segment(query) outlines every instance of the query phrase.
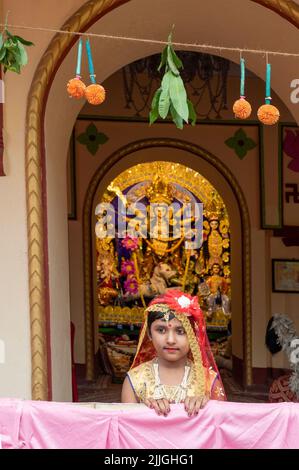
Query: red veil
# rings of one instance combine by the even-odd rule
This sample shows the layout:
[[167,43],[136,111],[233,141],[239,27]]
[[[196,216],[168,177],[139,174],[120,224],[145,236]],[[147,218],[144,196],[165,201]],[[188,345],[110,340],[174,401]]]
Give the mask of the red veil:
[[[212,399],[226,399],[224,388],[221,379],[210,345],[207,335],[204,317],[196,296],[192,296],[177,289],[169,289],[163,294],[153,299],[145,311],[145,320],[140,335],[136,354],[131,368],[136,367],[142,363],[149,361],[156,357],[156,352],[147,333],[147,313],[154,311],[161,311],[165,313],[173,313],[176,318],[181,321],[186,331],[190,347],[189,355],[195,366],[195,372],[199,382],[204,382],[204,390],[205,394],[208,390]],[[210,387],[211,382],[208,377],[214,377],[217,383],[216,387]],[[199,387],[202,393],[203,388]]]

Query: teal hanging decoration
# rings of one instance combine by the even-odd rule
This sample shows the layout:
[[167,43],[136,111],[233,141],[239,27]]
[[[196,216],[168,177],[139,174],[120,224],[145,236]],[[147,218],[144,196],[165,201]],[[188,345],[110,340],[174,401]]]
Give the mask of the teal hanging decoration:
[[235,102],[233,106],[233,111],[235,115],[236,118],[242,119],[246,119],[251,115],[252,109],[250,104],[245,98],[245,61],[241,56],[240,61],[240,69],[241,73],[240,84],[240,98],[236,101]]
[[258,118],[263,124],[268,125],[273,125],[277,123],[279,119],[280,115],[279,110],[275,106],[271,105],[271,65],[268,61],[268,57],[267,55],[266,74],[266,91],[265,104],[260,107],[257,112]]
[[88,60],[89,72],[91,84],[86,88],[85,93],[86,98],[89,103],[94,105],[98,105],[104,102],[106,93],[104,87],[96,83],[96,77],[93,64],[91,48],[89,38],[86,41],[86,48]]
[[82,51],[82,38],[80,38],[78,44],[77,62],[76,69],[76,77],[70,80],[69,81],[67,85],[67,91],[70,97],[72,97],[78,99],[82,98],[85,94],[86,86],[82,80],[81,82],[81,73]]

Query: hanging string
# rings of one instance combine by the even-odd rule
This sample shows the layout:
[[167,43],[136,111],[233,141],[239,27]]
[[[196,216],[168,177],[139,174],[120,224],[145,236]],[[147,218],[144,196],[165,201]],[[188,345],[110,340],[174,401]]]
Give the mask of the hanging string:
[[[148,39],[103,34],[91,33],[84,33],[76,31],[70,31],[51,28],[35,27],[20,25],[6,24],[0,23],[0,26],[12,29],[22,29],[35,31],[39,31],[71,35],[86,36],[87,38],[92,37],[104,39],[108,39],[152,44],[158,44],[164,46],[168,44],[167,41]],[[172,42],[172,46],[179,48],[192,48],[218,51],[225,51],[258,54],[270,54],[273,56],[299,57],[299,53],[295,53],[275,51],[269,51],[258,49],[241,48],[220,46],[216,46],[208,44],[188,43]]]

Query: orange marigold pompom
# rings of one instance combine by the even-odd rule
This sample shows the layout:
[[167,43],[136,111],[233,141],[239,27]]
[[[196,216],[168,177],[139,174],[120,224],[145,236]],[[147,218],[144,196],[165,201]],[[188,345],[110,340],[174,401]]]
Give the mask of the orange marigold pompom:
[[67,85],[67,91],[69,95],[69,96],[74,98],[79,99],[83,97],[85,92],[86,86],[79,78],[74,78],[70,80],[69,81]]
[[91,84],[86,88],[85,92],[85,96],[87,100],[90,104],[97,105],[98,105],[104,102],[105,98],[105,88],[98,84]]
[[235,102],[233,106],[233,111],[235,115],[236,118],[242,119],[246,119],[250,116],[252,109],[250,103],[243,98],[241,98]]
[[269,104],[265,104],[261,106],[260,107],[257,112],[258,118],[263,124],[270,125],[276,124],[278,122],[280,115],[279,110],[274,106]]

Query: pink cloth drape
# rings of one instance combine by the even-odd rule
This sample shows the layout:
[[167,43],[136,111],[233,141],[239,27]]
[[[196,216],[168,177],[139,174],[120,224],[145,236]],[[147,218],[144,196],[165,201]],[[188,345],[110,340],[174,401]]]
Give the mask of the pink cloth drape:
[[2,448],[51,449],[57,448],[112,449],[247,449],[274,448],[299,448],[298,430],[299,426],[299,404],[293,403],[265,404],[210,401],[197,417],[188,418],[182,405],[173,405],[168,417],[157,416],[154,411],[141,405],[133,407],[123,405],[121,409],[106,410],[89,408],[65,403],[26,401],[11,399],[0,399],[0,442]]

